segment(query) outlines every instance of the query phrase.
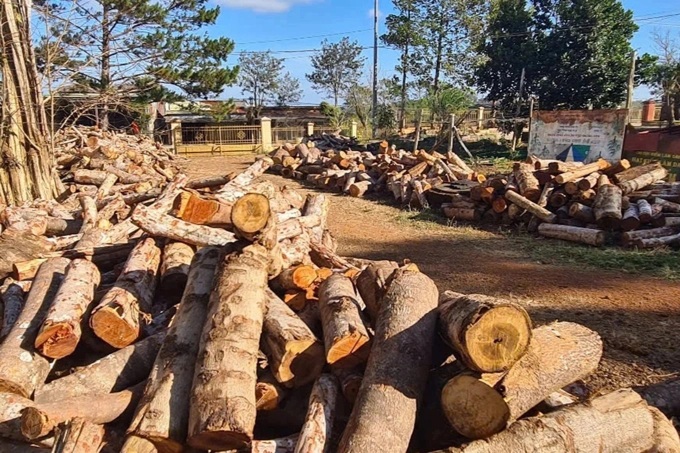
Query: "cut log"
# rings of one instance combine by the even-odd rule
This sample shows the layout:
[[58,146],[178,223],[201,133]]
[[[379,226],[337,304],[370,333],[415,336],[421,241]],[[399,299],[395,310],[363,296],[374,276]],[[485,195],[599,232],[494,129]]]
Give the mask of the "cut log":
[[214,199],[206,199],[191,191],[183,191],[174,201],[172,214],[176,217],[183,220],[194,224],[221,227],[231,226],[231,218],[233,205],[223,203]]
[[515,204],[529,212],[541,220],[547,223],[555,223],[557,219],[555,215],[546,209],[529,200],[514,191],[505,192],[505,196],[508,201]]
[[531,337],[531,321],[526,311],[518,305],[506,300],[480,295],[465,295],[447,291],[441,295],[438,311],[440,330],[445,338],[469,368],[482,372],[490,373],[507,370],[526,353]]
[[[553,392],[593,372],[597,367],[602,354],[602,342],[598,334],[578,324],[561,322],[534,329],[528,352],[492,387],[473,376],[462,374],[451,379],[446,385],[442,393],[442,407],[447,418],[456,431],[471,439],[483,439],[501,431],[539,403]],[[468,401],[477,401],[473,406]]]
[[264,195],[257,193],[248,193],[235,202],[231,214],[231,222],[235,229],[243,236],[250,239],[263,230],[268,223],[271,214],[269,199]]
[[331,438],[336,411],[336,404],[339,394],[339,390],[337,381],[334,376],[328,374],[324,374],[319,377],[315,383],[310,396],[305,422],[299,436],[297,444],[295,448],[295,453],[324,453],[329,451],[331,447]]
[[81,169],[77,169],[74,173],[74,182],[82,184],[87,184],[99,186],[103,184],[108,174],[106,171],[97,170]]
[[564,184],[575,179],[588,176],[592,173],[602,170],[604,170],[610,166],[608,162],[602,159],[597,160],[599,161],[589,164],[585,165],[575,170],[570,171],[560,174],[555,177],[555,182],[558,184]]
[[349,192],[350,196],[355,197],[362,197],[369,191],[370,191],[373,185],[370,181],[360,181],[350,185],[349,188]]
[[634,245],[640,248],[647,249],[668,246],[674,246],[680,243],[680,234],[676,234],[674,235],[656,238],[640,239],[635,241]]
[[574,218],[587,224],[591,224],[595,223],[595,216],[593,210],[589,207],[580,203],[574,202],[576,203],[572,203],[569,209],[569,215]]
[[649,186],[666,178],[668,172],[662,166],[649,172],[641,175],[636,178],[619,184],[620,187],[624,194],[628,194],[637,191],[641,190]]
[[55,443],[60,446],[58,451],[65,452],[92,453],[99,453],[105,434],[104,426],[90,422],[82,418],[75,418],[68,421],[57,429],[56,437]]
[[556,161],[548,163],[548,169],[551,174],[555,175],[568,172],[574,170],[578,169],[584,166],[584,162],[567,162]]
[[554,208],[559,208],[566,205],[569,201],[569,197],[564,190],[554,190],[550,197],[549,204]]
[[647,200],[642,199],[637,202],[639,213],[639,218],[641,223],[646,224],[651,221],[653,217],[652,212],[652,208],[650,204]]
[[179,301],[186,286],[190,267],[195,254],[194,248],[189,245],[179,242],[170,242],[163,248],[162,262],[160,268],[160,280],[159,291],[167,297],[171,297],[175,301]]
[[325,364],[324,353],[324,347],[302,320],[278,297],[271,290],[267,289],[266,308],[266,313],[264,317],[263,332],[261,342],[263,350],[269,359],[270,368],[278,381],[286,387],[299,387],[313,381],[318,377]]
[[624,212],[622,221],[621,222],[621,231],[630,231],[638,229],[641,225],[640,216],[639,210],[637,204],[630,204],[629,208]]
[[334,274],[324,281],[319,288],[319,305],[323,327],[326,356],[326,360],[330,365],[342,368],[351,368],[366,361],[370,351],[370,341],[368,333],[361,317],[361,310],[352,281],[348,278],[341,274]]
[[608,176],[614,176],[631,168],[631,163],[627,159],[623,159],[614,165],[604,170],[604,173]]
[[541,190],[539,182],[534,175],[534,167],[530,165],[524,164],[514,173],[515,178],[520,190],[520,194],[526,198],[534,202],[538,201],[541,194]]
[[548,201],[553,193],[555,188],[553,183],[549,183],[544,186],[544,187],[540,196],[537,202],[538,205],[545,208],[548,204]]
[[258,379],[255,390],[256,396],[256,407],[257,411],[265,411],[274,410],[279,407],[280,404],[287,394],[287,389],[279,383],[269,369]]
[[601,176],[596,198],[593,205],[593,209],[598,226],[604,229],[613,230],[619,228],[622,218],[622,192],[620,188],[611,184],[603,183],[602,179],[606,180],[607,176]]
[[373,325],[375,326],[382,298],[384,295],[387,282],[389,278],[398,267],[397,263],[390,261],[377,261],[368,265],[359,275],[356,280],[356,287],[366,306],[366,312]]
[[43,384],[51,368],[49,361],[35,351],[33,346],[36,336],[61,283],[70,261],[64,258],[53,258],[43,264],[34,279],[20,316],[0,346],[0,392],[14,393],[28,398],[33,394],[34,390]]
[[564,225],[542,224],[538,226],[538,233],[542,236],[557,239],[600,247],[605,244],[606,236],[604,231],[595,229]]
[[232,179],[232,175],[206,177],[197,179],[193,179],[186,184],[186,187],[190,189],[197,189],[210,188],[222,186],[228,183]]
[[89,323],[94,333],[101,339],[115,348],[123,348],[131,344],[138,339],[140,334],[141,318],[144,313],[150,313],[152,309],[153,297],[155,292],[157,275],[160,262],[161,252],[154,239],[148,238],[137,244],[130,254],[125,266],[114,287],[108,291],[96,308],[92,312]]
[[274,163],[270,158],[261,158],[257,160],[245,170],[225,185],[215,194],[217,198],[226,203],[230,204],[235,202],[248,192],[248,187],[258,178],[263,175],[266,170]]
[[619,173],[615,175],[616,182],[620,184],[633,180],[645,174],[662,168],[661,164],[658,162],[653,162],[653,163],[635,167],[629,169]]
[[635,245],[635,242],[639,240],[646,239],[659,238],[668,236],[672,236],[678,232],[678,228],[667,226],[663,227],[646,230],[642,230],[627,232],[622,235],[622,242],[624,245],[631,246]]
[[[529,418],[518,422],[505,431],[487,439],[473,442],[461,448],[450,448],[436,453],[524,453],[535,452],[550,453],[581,452],[632,453],[656,451],[654,447],[657,437],[654,411],[641,398],[629,389],[624,389],[597,398],[589,403],[570,406],[543,416]],[[680,445],[674,444],[670,450],[663,450],[668,453],[680,450]]]
[[438,291],[435,284],[424,274],[406,269],[396,270],[391,278],[380,308],[372,352],[367,365],[364,379],[337,451],[341,453],[349,452],[366,453],[382,451],[403,452],[407,450],[414,426],[417,406],[424,390],[430,365],[436,324],[436,309],[438,301]]
[[37,439],[49,435],[58,425],[76,417],[83,418],[95,424],[102,424],[112,422],[125,413],[133,411],[142,394],[145,384],[140,384],[121,392],[97,395],[95,405],[90,395],[63,400],[53,403],[46,403],[24,409],[21,416],[21,430],[26,439]]
[[2,321],[0,332],[0,340],[7,336],[18,319],[24,306],[26,291],[30,286],[28,282],[16,281],[12,279],[7,279],[0,290],[2,293],[2,304],[3,312],[1,317]]
[[590,190],[591,189],[595,189],[598,183],[599,178],[601,175],[598,171],[585,177],[578,181],[578,189],[582,191]]
[[462,208],[444,207],[444,213],[448,218],[458,220],[468,221],[472,221],[476,222],[481,219],[481,214],[479,210],[475,209]]
[[94,293],[100,282],[100,273],[96,266],[90,261],[83,259],[76,259],[71,262],[67,270],[65,278],[56,295],[34,342],[35,348],[48,358],[59,359],[72,354],[75,350],[82,336],[81,323],[84,314],[94,299]]
[[67,219],[63,219],[59,218],[49,217],[47,220],[45,235],[50,236],[60,236],[78,234],[82,227],[82,220]]
[[189,411],[189,400],[200,336],[205,320],[216,267],[222,255],[218,248],[203,248],[197,252],[191,266],[186,287],[181,303],[158,354],[141,401],[128,431],[129,436],[142,437],[152,442],[160,451],[175,452],[182,452],[186,440]]
[[105,235],[105,231],[97,227],[97,208],[94,198],[87,196],[81,196],[79,199],[81,204],[83,220],[82,226],[80,232],[82,236],[81,240],[77,244],[76,248],[87,248],[99,246],[104,242]]
[[95,395],[121,391],[142,381],[147,378],[165,336],[164,333],[159,333],[113,353],[95,362],[68,375],[52,381],[35,391],[35,401],[40,404],[57,402],[61,400],[90,395]]
[[680,213],[680,204],[676,203],[658,197],[654,199],[654,204],[661,206],[663,212],[668,213]]
[[[0,437],[20,441],[27,440],[21,431],[21,414],[26,408],[34,406],[34,402],[29,399],[13,393],[0,393]],[[4,452],[2,443],[0,445],[0,451]]]
[[188,443],[195,448],[207,450],[222,450],[243,448],[252,441],[256,415],[255,387],[257,380],[257,359],[263,323],[263,315],[268,277],[269,257],[266,249],[258,245],[250,245],[241,252],[228,255],[215,277],[215,289],[211,295],[207,321],[202,332],[194,377],[189,418]]
[[317,278],[317,272],[313,267],[305,265],[302,265],[284,270],[277,278],[276,282],[285,290],[305,290],[311,286]]

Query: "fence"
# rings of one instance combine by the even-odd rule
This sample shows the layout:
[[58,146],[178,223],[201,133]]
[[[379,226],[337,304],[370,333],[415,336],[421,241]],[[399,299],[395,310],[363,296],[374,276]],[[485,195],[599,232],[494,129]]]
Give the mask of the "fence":
[[307,127],[301,126],[295,127],[278,127],[272,128],[272,144],[282,144],[287,142],[294,143],[298,143],[302,138],[306,136],[308,131]]
[[263,150],[263,128],[259,126],[228,126],[224,125],[210,126],[181,126],[174,128],[173,140],[177,154],[236,154],[258,152]]

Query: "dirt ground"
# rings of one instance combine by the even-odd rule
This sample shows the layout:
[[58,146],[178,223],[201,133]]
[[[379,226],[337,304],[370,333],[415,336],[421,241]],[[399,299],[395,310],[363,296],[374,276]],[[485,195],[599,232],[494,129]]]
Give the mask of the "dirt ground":
[[[597,372],[586,380],[587,387],[592,393],[661,381],[680,375],[680,348],[675,347],[675,335],[680,329],[680,285],[671,281],[574,265],[565,266],[549,265],[531,260],[527,253],[506,236],[468,227],[453,227],[426,221],[408,220],[412,215],[388,203],[330,194],[331,204],[329,228],[338,240],[340,255],[371,259],[412,260],[435,281],[441,291],[450,290],[466,293],[478,293],[507,298],[519,302],[528,309],[537,325],[556,320],[577,322],[592,328],[602,336],[605,346],[604,358]],[[187,171],[192,176],[222,175],[245,168],[252,161],[252,157],[207,157],[193,159],[187,163]],[[288,185],[309,192],[295,181],[267,174],[268,179],[280,185]]]

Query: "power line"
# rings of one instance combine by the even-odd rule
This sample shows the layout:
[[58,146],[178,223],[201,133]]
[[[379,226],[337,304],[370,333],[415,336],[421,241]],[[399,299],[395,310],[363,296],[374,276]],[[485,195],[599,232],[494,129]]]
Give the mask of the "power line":
[[334,36],[354,34],[371,31],[373,30],[369,28],[369,29],[356,30],[352,31],[341,32],[328,34],[318,35],[303,37],[298,37],[279,39],[275,40],[257,41],[247,42],[234,44],[237,46],[249,45],[254,44],[260,44],[281,42],[290,41],[311,39],[327,37]]

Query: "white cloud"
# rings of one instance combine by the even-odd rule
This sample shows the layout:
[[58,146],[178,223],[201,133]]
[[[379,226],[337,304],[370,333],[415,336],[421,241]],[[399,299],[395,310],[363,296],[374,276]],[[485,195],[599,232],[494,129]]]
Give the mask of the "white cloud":
[[315,0],[215,0],[220,4],[230,8],[248,9],[260,13],[279,13],[288,11],[294,5],[310,3]]
[[[372,8],[368,11],[368,17],[373,18],[374,18],[375,10],[376,9]],[[384,16],[383,12],[379,9],[378,10],[378,18],[381,19],[384,17]]]

